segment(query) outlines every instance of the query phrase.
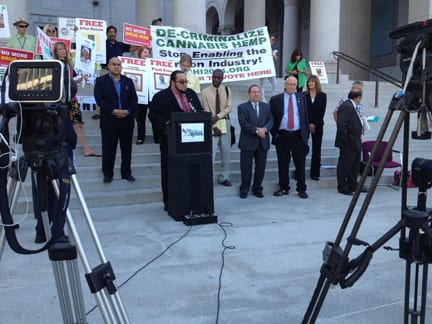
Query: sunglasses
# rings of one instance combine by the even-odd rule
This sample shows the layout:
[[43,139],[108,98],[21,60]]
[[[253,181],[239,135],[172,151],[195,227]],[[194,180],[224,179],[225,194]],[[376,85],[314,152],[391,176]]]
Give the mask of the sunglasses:
[[55,33],[55,30],[49,29],[47,29],[47,32]]
[[177,80],[179,81],[174,81],[179,83],[182,84],[188,84],[188,80]]
[[29,26],[27,25],[17,25],[17,27],[22,28],[26,28]]

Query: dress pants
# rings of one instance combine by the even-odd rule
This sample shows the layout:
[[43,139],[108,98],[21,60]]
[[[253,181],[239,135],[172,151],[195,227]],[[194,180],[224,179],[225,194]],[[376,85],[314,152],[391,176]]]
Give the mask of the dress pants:
[[297,182],[296,189],[299,192],[306,191],[305,174],[306,147],[302,139],[301,131],[290,132],[281,130],[277,139],[276,146],[278,165],[279,184],[281,189],[286,190],[290,190],[289,181],[289,165],[292,157],[295,166]]
[[337,171],[337,176],[338,190],[346,190],[355,191],[357,184],[357,176],[359,172],[360,160],[359,161],[360,153],[361,152],[357,152],[348,147],[342,147],[344,148],[339,148],[340,152],[338,160]]
[[121,158],[121,178],[127,178],[131,173],[131,159],[132,147],[133,131],[133,127],[124,127],[126,128],[110,129],[107,130],[103,129],[101,130],[102,144],[102,170],[104,177],[113,178],[114,174],[114,166],[117,147],[118,142],[120,142]]
[[311,134],[312,140],[312,150],[311,164],[310,173],[311,177],[320,177],[321,155],[322,142],[323,134],[323,125],[318,125],[315,129],[315,133]]
[[168,205],[168,140],[166,135],[165,134],[160,137],[160,152],[161,174],[161,184],[163,196],[163,202],[165,207],[169,206]]
[[[215,162],[215,158],[218,148],[220,153],[221,167],[220,172],[216,179],[219,183],[229,179],[230,171],[230,166],[231,144],[231,138],[230,127],[231,123],[230,120],[226,120],[226,125],[227,133],[220,136],[212,136],[212,161],[214,166]],[[216,176],[216,171],[212,173]]]
[[255,163],[254,178],[252,186],[252,191],[255,193],[259,193],[263,191],[262,183],[264,176],[266,164],[267,156],[267,151],[260,144],[256,151],[249,151],[241,150],[240,155],[241,181],[240,194],[247,194],[249,191],[252,178],[252,167],[253,159]]
[[138,104],[138,106],[136,110],[137,132],[137,140],[140,140],[145,141],[146,127],[146,118],[148,107],[148,105],[142,104]]

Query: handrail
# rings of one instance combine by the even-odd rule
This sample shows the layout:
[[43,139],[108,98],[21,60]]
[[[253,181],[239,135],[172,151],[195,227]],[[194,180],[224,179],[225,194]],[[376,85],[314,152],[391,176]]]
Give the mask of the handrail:
[[[339,59],[342,59],[364,70],[365,70],[381,79],[390,83],[400,88],[402,88],[402,82],[399,80],[377,69],[371,67],[365,63],[360,61],[357,59],[344,53],[337,51],[333,51],[332,53],[336,58],[338,62],[338,66],[339,64]],[[339,69],[337,69],[337,76],[339,73]]]
[[[337,51],[333,51],[333,55],[335,56],[337,61],[336,74],[336,84],[339,84],[339,70],[340,60],[342,59],[378,77],[378,78],[388,82],[402,89],[402,82],[395,78],[377,69],[371,67],[365,63],[360,61],[357,59],[344,53]],[[376,83],[375,88],[375,107],[378,107],[379,84],[378,80],[375,80]]]

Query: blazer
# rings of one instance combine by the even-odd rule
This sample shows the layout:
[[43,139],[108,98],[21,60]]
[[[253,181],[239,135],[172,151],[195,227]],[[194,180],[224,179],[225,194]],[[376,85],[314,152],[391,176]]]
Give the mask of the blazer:
[[[269,150],[270,146],[270,140],[269,133],[273,126],[273,117],[270,111],[270,108],[268,104],[263,102],[259,102],[259,116],[257,116],[255,109],[250,101],[238,105],[238,121],[241,129],[238,147],[242,150],[249,151],[256,151],[260,145],[266,150]],[[256,127],[262,128],[265,127],[268,131],[264,139],[260,138],[256,133]]]
[[[270,100],[270,104],[271,112],[273,116],[274,120],[274,124],[271,132],[273,139],[274,144],[279,135],[279,130],[281,122],[284,112],[284,93],[281,93],[272,97]],[[295,93],[295,95],[297,102],[300,123],[300,127],[303,143],[308,146],[308,140],[310,133],[309,126],[309,122],[305,96],[300,93]]]
[[346,100],[339,106],[338,111],[337,126],[337,130],[335,142],[335,146],[341,148],[349,148],[357,152],[361,150],[361,146],[362,124],[359,116],[351,100]]
[[138,99],[133,82],[130,78],[122,75],[120,77],[121,86],[120,93],[122,109],[127,109],[129,112],[129,116],[122,118],[117,118],[111,115],[113,110],[119,108],[119,98],[109,73],[105,75],[97,78],[95,84],[94,91],[94,95],[96,102],[100,107],[101,111],[100,118],[100,128],[105,130],[129,127],[134,128],[134,114],[138,103]]
[[322,92],[318,92],[316,96],[314,102],[312,102],[310,94],[305,94],[306,98],[308,114],[309,122],[317,126],[323,126],[324,124],[324,118],[326,109],[327,99],[326,93]]
[[[178,103],[176,98],[171,88],[167,88],[160,91],[153,96],[152,100],[149,105],[149,118],[153,125],[160,133],[164,134],[166,128],[167,122],[171,120],[171,113],[176,112],[181,112],[183,111]],[[189,103],[191,107],[197,111],[202,111],[203,109],[199,99],[196,93],[192,89],[186,88],[186,96]]]

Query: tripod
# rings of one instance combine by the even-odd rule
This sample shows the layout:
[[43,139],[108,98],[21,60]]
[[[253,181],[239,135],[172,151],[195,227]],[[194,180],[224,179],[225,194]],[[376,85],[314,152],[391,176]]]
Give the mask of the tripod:
[[[426,297],[428,269],[428,264],[432,262],[432,254],[430,248],[432,241],[431,218],[431,211],[426,208],[426,191],[429,186],[424,174],[417,176],[419,190],[417,207],[407,207],[407,169],[408,161],[410,112],[407,108],[416,99],[405,91],[412,75],[408,75],[402,96],[397,93],[392,100],[378,135],[373,149],[360,180],[356,191],[350,203],[336,238],[335,242],[327,242],[323,252],[324,260],[320,270],[320,276],[302,323],[315,323],[330,286],[338,284],[344,289],[352,286],[366,270],[375,252],[399,232],[400,257],[406,260],[404,308],[404,323],[409,323],[410,318],[412,323],[425,323]],[[403,162],[402,179],[401,220],[386,233],[372,244],[359,240],[357,236],[371,200],[383,171],[385,163],[393,147],[393,146],[403,125]],[[375,156],[387,130],[393,114],[397,110],[401,111],[390,137],[389,144],[385,150],[381,161],[349,235],[345,247],[341,248],[341,242],[346,232],[363,186],[367,178]],[[355,259],[349,260],[348,256],[353,245],[366,246],[365,251]],[[423,81],[422,102],[420,110],[428,109],[425,104],[426,83]],[[412,73],[412,68],[421,42],[419,42],[414,51],[409,73]],[[425,62],[426,48],[423,48],[423,71],[425,71]],[[413,164],[413,171],[422,160],[417,158]],[[413,266],[415,279],[412,286],[411,279]],[[420,307],[417,299],[420,293]]]
[[[6,239],[14,251],[20,251],[25,254],[43,251],[47,246],[49,257],[52,262],[60,306],[64,323],[87,323],[79,277],[77,262],[77,256],[79,255],[85,272],[85,276],[91,292],[93,293],[102,316],[105,323],[129,323],[126,312],[114,283],[115,275],[110,263],[106,258],[103,251],[88,208],[75,174],[75,170],[70,166],[70,160],[64,152],[60,151],[56,154],[38,155],[26,154],[12,164],[9,173],[9,179],[6,190],[8,199],[3,199],[1,208],[3,223],[7,226],[1,228],[0,237],[0,254],[4,249]],[[21,248],[16,240],[15,233],[16,228],[10,215],[15,209],[24,180],[29,167],[34,171],[37,180],[38,206],[41,212],[46,236],[48,241],[45,247],[35,251],[31,251]],[[68,208],[70,189],[70,184],[72,184],[100,259],[101,263],[92,269],[87,258],[72,216]],[[57,201],[58,209],[55,215],[59,220],[53,217],[51,230],[49,226],[50,221],[47,212],[48,202],[47,191],[49,184],[53,188]],[[72,239],[72,244],[63,234],[63,226],[65,222],[68,226],[68,232]],[[2,128],[2,134],[7,125],[7,116],[3,113]],[[1,170],[0,184],[6,187],[4,170]],[[65,213],[65,221],[58,216]],[[1,197],[4,197],[2,188],[0,188]],[[4,207],[5,201],[9,205]]]

